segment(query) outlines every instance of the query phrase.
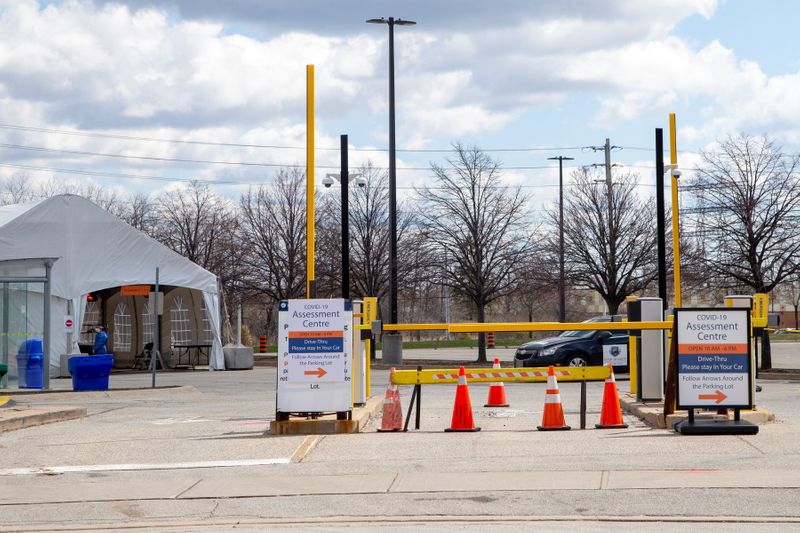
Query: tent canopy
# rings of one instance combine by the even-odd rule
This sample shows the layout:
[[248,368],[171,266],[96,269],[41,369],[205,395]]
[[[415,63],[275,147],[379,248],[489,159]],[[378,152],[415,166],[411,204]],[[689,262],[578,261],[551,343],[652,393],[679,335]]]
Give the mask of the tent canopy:
[[[156,267],[159,267],[160,284],[194,289],[202,292],[215,338],[210,359],[210,368],[224,369],[220,337],[219,295],[216,276],[116,217],[83,197],[72,195],[60,195],[36,202],[0,207],[0,260],[21,259],[37,257],[58,257],[52,269],[51,290],[53,297],[72,301],[74,310],[83,310],[85,303],[85,295],[94,291],[132,284],[154,284]],[[52,354],[66,353],[66,339],[61,347],[57,339],[65,337],[59,320],[54,320],[57,326],[52,329],[51,367],[58,366],[58,357],[54,363]],[[76,322],[83,318],[79,312]]]

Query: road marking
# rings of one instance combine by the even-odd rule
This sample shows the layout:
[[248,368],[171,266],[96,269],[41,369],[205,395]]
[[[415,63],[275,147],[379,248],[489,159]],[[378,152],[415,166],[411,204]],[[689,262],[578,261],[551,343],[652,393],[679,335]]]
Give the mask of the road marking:
[[314,448],[322,440],[323,436],[308,435],[298,447],[291,457],[291,462],[297,463],[302,461]]
[[170,463],[114,464],[87,465],[65,466],[31,467],[0,469],[0,476],[18,476],[43,474],[47,475],[71,473],[114,471],[143,471],[189,469],[212,468],[221,468],[286,464],[291,463],[291,458],[269,458],[265,459],[227,460]]

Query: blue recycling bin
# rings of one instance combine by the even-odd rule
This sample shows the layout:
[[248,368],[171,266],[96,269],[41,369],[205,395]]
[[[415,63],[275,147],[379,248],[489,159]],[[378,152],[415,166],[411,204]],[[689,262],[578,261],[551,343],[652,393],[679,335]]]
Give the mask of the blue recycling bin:
[[43,362],[44,360],[42,339],[38,338],[32,338],[27,340],[19,346],[17,354],[18,377],[19,381],[19,388],[38,389],[43,389]]
[[113,364],[113,354],[104,354],[100,355],[80,356],[70,357],[68,361],[68,369],[71,375],[74,391],[100,391],[109,389],[109,377]]

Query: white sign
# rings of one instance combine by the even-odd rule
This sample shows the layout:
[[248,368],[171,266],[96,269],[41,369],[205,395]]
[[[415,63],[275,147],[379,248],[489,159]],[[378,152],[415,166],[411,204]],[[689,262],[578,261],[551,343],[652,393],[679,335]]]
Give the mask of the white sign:
[[628,360],[627,356],[628,346],[624,344],[603,345],[603,365],[612,364],[612,366],[617,366],[621,367],[628,366]]
[[286,413],[301,412],[333,412],[348,411],[352,409],[351,359],[352,349],[352,305],[349,299],[313,299],[309,300],[284,300],[279,303],[278,368],[277,411]]
[[678,385],[677,404],[679,409],[710,407],[735,407],[748,408],[752,406],[751,389],[751,370],[749,309],[676,309],[677,323]]
[[64,318],[64,332],[67,333],[73,333],[74,331],[74,323],[73,316],[71,315],[65,315]]

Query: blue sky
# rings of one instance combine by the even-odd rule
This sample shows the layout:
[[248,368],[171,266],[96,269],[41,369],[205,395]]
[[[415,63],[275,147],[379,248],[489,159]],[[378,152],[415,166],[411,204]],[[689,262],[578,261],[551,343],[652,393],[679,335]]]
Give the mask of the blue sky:
[[[393,16],[416,20],[419,25],[396,29],[398,148],[423,150],[448,149],[455,141],[488,149],[537,148],[527,152],[491,152],[505,165],[507,182],[531,188],[534,212],[556,198],[557,172],[546,158],[561,154],[576,157],[576,164],[601,163],[603,155],[584,148],[608,139],[623,149],[614,151],[614,162],[640,174],[643,184],[652,183],[654,127],[667,128],[668,112],[677,112],[682,165],[689,170],[700,161],[696,150],[712,149],[716,139],[740,132],[769,135],[795,153],[800,142],[800,59],[794,51],[798,3],[789,1],[644,0],[480,1],[294,0],[219,2],[208,0],[56,1],[0,0],[0,133],[5,166],[0,166],[0,179],[23,173],[32,181],[83,180],[123,191],[155,192],[180,186],[180,182],[130,178],[141,176],[229,181],[216,187],[233,198],[253,184],[268,182],[275,169],[251,164],[303,163],[305,138],[305,64],[316,64],[317,146],[336,148],[340,132],[350,135],[352,165],[369,160],[386,165],[386,151],[358,151],[387,148],[387,29],[363,23],[367,17]],[[430,173],[414,169],[445,160],[446,152],[400,152],[398,178],[402,187],[423,183]],[[317,176],[335,170],[339,154],[334,150],[319,150]],[[201,161],[241,162],[250,165],[212,164]]]

